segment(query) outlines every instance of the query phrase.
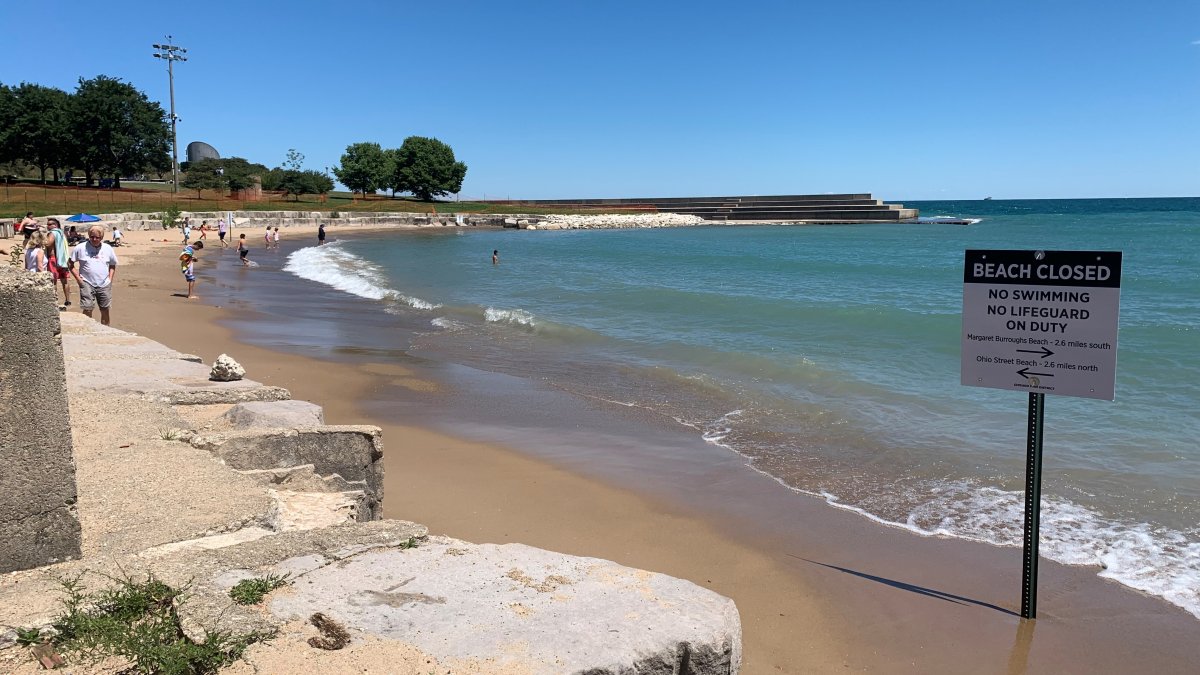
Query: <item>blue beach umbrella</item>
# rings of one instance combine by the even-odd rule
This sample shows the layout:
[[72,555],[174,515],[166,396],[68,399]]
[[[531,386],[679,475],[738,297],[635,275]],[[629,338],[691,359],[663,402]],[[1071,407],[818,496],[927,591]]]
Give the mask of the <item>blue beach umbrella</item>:
[[67,222],[80,223],[89,223],[102,221],[99,217],[84,213],[80,213],[66,218]]

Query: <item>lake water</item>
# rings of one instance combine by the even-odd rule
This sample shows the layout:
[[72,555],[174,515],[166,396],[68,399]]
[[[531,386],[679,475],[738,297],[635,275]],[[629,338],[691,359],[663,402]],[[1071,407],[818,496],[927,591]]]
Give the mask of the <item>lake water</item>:
[[386,312],[396,331],[372,334],[372,347],[524,378],[600,405],[649,415],[745,458],[747,465],[786,486],[912,532],[1021,545],[1027,395],[959,385],[964,249],[1114,250],[1124,252],[1115,402],[1047,395],[1041,553],[1062,563],[1102,565],[1101,575],[1164,598],[1200,616],[1200,245],[1200,198],[1156,199],[914,202],[923,214],[982,218],[974,225],[775,226],[528,232],[457,228],[365,235],[291,252],[283,269],[344,293],[344,313]]

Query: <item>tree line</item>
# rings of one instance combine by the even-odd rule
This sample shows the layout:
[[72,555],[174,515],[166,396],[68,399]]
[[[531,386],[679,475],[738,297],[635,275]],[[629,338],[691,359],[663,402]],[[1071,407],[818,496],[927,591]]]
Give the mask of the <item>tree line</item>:
[[119,79],[101,75],[91,79],[80,79],[74,92],[69,93],[57,88],[28,83],[11,86],[0,83],[0,163],[22,162],[39,168],[43,182],[50,170],[56,182],[60,179],[60,171],[81,170],[89,186],[98,176],[112,176],[118,188],[120,177],[148,171],[161,173],[170,170],[170,130],[166,114],[160,104],[149,99],[141,91]]
[[322,172],[302,169],[304,155],[291,148],[283,165],[270,170],[263,164],[250,162],[241,157],[219,158],[208,158],[182,165],[187,174],[179,185],[184,188],[197,190],[198,198],[201,190],[242,190],[252,187],[256,178],[260,180],[262,188],[269,191],[281,191],[298,199],[301,194],[326,194],[334,188],[333,180]]
[[[61,172],[81,171],[89,187],[97,177],[111,177],[119,189],[121,177],[150,172],[161,174],[171,171],[171,137],[168,117],[161,105],[121,79],[102,75],[91,79],[80,78],[74,93],[28,82],[10,86],[0,82],[0,164],[24,163],[38,168],[44,183],[49,171],[57,183]],[[364,142],[349,145],[333,173],[349,190],[365,194],[385,190],[410,193],[424,201],[460,191],[468,166],[456,159],[450,146],[435,138],[409,136],[399,148],[385,149],[378,143]],[[327,174],[302,168],[304,156],[291,149],[283,166],[272,169],[239,157],[203,160],[180,164],[185,173],[180,187],[198,190],[243,190],[251,187],[258,176],[264,189],[292,195],[329,193],[334,184]]]
[[362,142],[349,145],[340,160],[340,165],[332,170],[339,181],[352,191],[365,194],[390,189],[393,196],[398,192],[409,192],[422,201],[431,201],[434,197],[460,192],[468,166],[456,159],[450,146],[435,138],[411,136],[406,138],[400,148],[384,149],[379,143]]

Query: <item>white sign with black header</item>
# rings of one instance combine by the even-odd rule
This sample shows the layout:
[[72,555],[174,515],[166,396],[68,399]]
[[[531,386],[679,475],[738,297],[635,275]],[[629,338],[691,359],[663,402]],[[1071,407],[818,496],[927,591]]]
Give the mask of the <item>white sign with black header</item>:
[[961,381],[964,385],[1110,400],[1114,398],[1122,252],[990,250],[967,250],[964,276]]

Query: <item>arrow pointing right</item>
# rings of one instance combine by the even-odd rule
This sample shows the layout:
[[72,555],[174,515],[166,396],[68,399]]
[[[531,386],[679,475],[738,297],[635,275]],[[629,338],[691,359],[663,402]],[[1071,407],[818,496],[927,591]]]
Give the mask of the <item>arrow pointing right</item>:
[[1047,373],[1029,372],[1027,368],[1023,368],[1016,373],[1020,375],[1024,378],[1028,379],[1032,376],[1052,377],[1055,375],[1052,373]]
[[1037,350],[1027,350],[1021,349],[1015,350],[1018,352],[1040,354],[1042,355],[1041,358],[1047,358],[1055,353],[1054,352],[1044,347]]

